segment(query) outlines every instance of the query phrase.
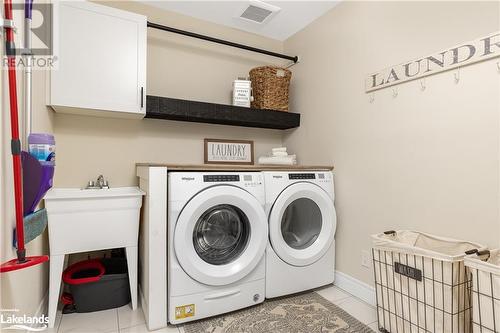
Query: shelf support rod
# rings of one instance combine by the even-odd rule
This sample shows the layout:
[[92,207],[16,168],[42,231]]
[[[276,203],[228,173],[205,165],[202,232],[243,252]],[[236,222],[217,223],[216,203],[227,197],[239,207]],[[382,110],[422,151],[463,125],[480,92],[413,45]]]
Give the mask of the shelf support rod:
[[212,37],[179,29],[158,24],[147,21],[147,25],[148,27],[182,35],[207,41],[246,50],[271,56],[289,60],[295,63],[299,62],[298,61],[298,56],[291,56],[270,51],[253,47],[246,45],[233,42]]

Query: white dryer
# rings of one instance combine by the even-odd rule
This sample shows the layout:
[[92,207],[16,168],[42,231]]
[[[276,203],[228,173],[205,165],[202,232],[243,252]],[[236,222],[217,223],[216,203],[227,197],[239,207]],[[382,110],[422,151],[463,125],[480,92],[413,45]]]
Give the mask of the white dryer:
[[333,174],[329,172],[263,172],[266,191],[266,209],[269,225],[269,240],[266,251],[266,297],[271,298],[290,294],[307,290],[331,283],[334,281],[336,215],[334,204]]
[[169,172],[168,177],[168,320],[173,325],[229,312],[263,302],[265,295],[265,250],[268,238],[268,226],[264,208],[264,186],[262,173]]

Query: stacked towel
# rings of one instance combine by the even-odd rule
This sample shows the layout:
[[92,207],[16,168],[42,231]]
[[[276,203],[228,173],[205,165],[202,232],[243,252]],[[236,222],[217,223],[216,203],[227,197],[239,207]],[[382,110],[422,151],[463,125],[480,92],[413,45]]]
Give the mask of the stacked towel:
[[286,147],[281,147],[277,148],[273,148],[271,153],[269,156],[265,156],[259,157],[258,162],[260,164],[264,164],[287,165],[293,165],[297,164],[297,162],[296,155],[288,155]]
[[296,155],[289,155],[285,156],[265,156],[259,157],[258,162],[260,164],[289,165],[293,165],[297,164],[296,159]]
[[272,152],[273,154],[276,153],[287,153],[287,148],[285,147],[280,147],[276,148],[272,148]]

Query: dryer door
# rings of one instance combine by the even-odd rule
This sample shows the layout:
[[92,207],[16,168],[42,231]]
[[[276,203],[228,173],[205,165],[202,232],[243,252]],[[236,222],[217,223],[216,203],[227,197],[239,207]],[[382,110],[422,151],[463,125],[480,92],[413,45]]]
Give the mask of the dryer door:
[[267,241],[268,233],[267,219],[261,203],[253,196],[243,189],[229,185],[219,185],[203,190],[191,199],[182,210],[177,221],[174,234],[174,250],[181,267],[194,279],[202,283],[210,285],[226,285],[239,280],[244,277],[253,270],[263,257]]
[[296,266],[307,266],[319,260],[331,246],[336,229],[336,214],[332,200],[325,191],[318,186],[308,182],[299,182],[291,185],[281,192],[274,204],[269,215],[269,230],[271,245],[278,256],[288,264]]

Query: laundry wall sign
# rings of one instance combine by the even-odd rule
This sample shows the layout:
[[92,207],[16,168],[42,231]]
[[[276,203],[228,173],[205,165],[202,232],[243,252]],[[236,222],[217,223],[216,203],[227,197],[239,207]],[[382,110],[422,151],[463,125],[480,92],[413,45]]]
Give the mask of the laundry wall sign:
[[394,66],[385,69],[368,75],[365,80],[365,91],[369,92],[438,73],[444,71],[500,56],[500,31],[478,39],[449,48],[439,52]]
[[249,165],[254,164],[254,160],[253,141],[245,140],[234,140],[212,139],[204,139],[204,162],[207,164],[247,164]]

